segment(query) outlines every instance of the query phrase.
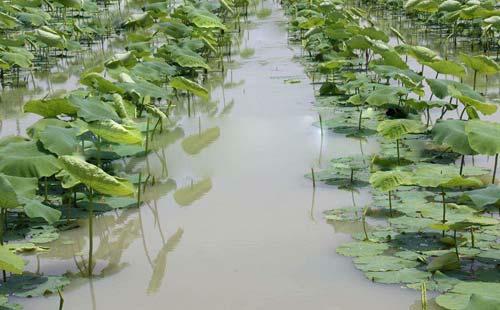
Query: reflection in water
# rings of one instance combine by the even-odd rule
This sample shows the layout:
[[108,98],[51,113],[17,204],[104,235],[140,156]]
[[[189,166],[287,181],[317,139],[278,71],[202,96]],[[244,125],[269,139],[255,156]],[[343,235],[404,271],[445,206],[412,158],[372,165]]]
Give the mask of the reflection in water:
[[148,286],[147,291],[150,294],[156,293],[160,287],[162,283],[163,279],[165,275],[167,262],[167,254],[173,251],[177,246],[184,232],[182,228],[179,228],[167,241],[162,248],[158,253],[154,261],[154,266],[151,278]]
[[182,145],[183,149],[187,154],[194,155],[200,153],[203,149],[207,147],[220,137],[220,131],[219,127],[213,127],[197,134],[189,136],[182,141]]
[[174,198],[177,203],[181,206],[188,206],[197,200],[201,198],[212,189],[212,182],[210,178],[206,178],[202,180],[195,183],[191,183],[189,186],[182,188],[178,189],[174,194]]

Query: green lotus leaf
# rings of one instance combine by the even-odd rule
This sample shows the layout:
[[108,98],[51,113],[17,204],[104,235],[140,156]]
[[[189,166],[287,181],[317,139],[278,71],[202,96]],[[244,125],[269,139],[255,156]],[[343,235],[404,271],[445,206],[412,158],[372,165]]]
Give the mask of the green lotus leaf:
[[212,181],[208,178],[207,178],[200,181],[183,188],[178,189],[174,193],[174,200],[181,206],[186,206],[191,205],[195,201],[199,199],[204,195],[211,190],[212,186]]
[[126,196],[133,195],[135,192],[133,185],[127,180],[120,178],[111,176],[98,167],[87,162],[77,157],[64,155],[59,158],[60,163],[69,174],[76,179],[88,186],[103,194],[114,196]]
[[453,230],[462,231],[467,229],[471,227],[490,226],[493,226],[498,224],[499,222],[495,218],[491,218],[482,216],[472,216],[464,220],[457,222],[456,222],[449,224],[449,228]]
[[395,271],[407,268],[412,268],[418,266],[420,262],[408,260],[393,256],[376,255],[374,256],[363,256],[354,258],[354,262],[357,268],[365,272]]
[[174,46],[169,46],[165,48],[170,54],[171,59],[176,63],[182,67],[189,68],[203,68],[209,70],[210,68],[203,58],[196,53],[186,48],[181,48]]
[[42,218],[46,220],[50,224],[52,224],[61,218],[61,211],[55,209],[45,205],[37,200],[30,200],[25,203],[24,207],[24,211],[28,217],[33,218]]
[[182,142],[182,146],[184,151],[190,155],[194,155],[199,153],[205,148],[219,138],[220,134],[220,130],[217,126],[206,130],[199,134],[192,135],[186,138]]
[[209,95],[208,90],[199,84],[195,82],[185,78],[181,76],[177,77],[172,78],[169,84],[172,88],[189,92],[193,93],[193,94],[205,99],[208,99]]
[[428,62],[422,62],[422,64],[431,68],[435,71],[441,74],[451,75],[459,77],[462,77],[466,75],[466,71],[464,67],[460,64],[447,60],[436,60],[438,61]]
[[361,241],[357,242],[352,242],[343,244],[336,248],[336,253],[346,256],[360,257],[363,256],[369,256],[371,257],[375,255],[379,255],[389,248],[387,244],[383,243],[377,243],[365,241]]
[[405,268],[400,270],[381,272],[369,272],[365,273],[366,277],[371,280],[378,283],[390,284],[403,283],[420,283],[427,280],[431,277],[430,273],[413,268]]
[[163,88],[145,80],[135,79],[129,82],[115,83],[120,87],[124,89],[130,93],[134,91],[140,94],[142,97],[149,96],[153,98],[168,98],[168,93],[165,88]]
[[391,104],[397,104],[399,101],[399,96],[405,95],[407,93],[405,89],[401,88],[394,87],[390,87],[384,86],[386,87],[380,87],[371,92],[365,101],[369,104],[375,106],[381,106]]
[[58,33],[50,28],[46,27],[47,26],[43,26],[40,28],[35,30],[33,34],[36,39],[46,45],[50,47],[54,47],[62,49],[66,47],[67,45],[67,41],[64,35]]
[[114,106],[107,102],[100,101],[99,98],[93,97],[83,98],[79,96],[75,95],[70,95],[69,100],[74,107],[78,108],[77,115],[82,118],[87,122],[108,120],[109,119],[117,121],[121,120],[121,119],[116,112]]
[[437,53],[430,49],[423,46],[410,45],[406,44],[402,44],[396,48],[397,51],[411,56],[416,59],[419,63],[430,62],[432,62],[440,60],[440,59]]
[[23,258],[11,252],[7,246],[0,246],[0,269],[16,274],[20,274],[23,272],[25,265]]
[[58,3],[67,8],[72,8],[78,10],[79,10],[82,8],[83,4],[83,0],[53,0],[53,2]]
[[464,62],[467,66],[480,73],[493,75],[500,72],[500,65],[494,60],[486,56],[482,55],[471,56],[463,53],[460,53],[459,57],[462,62]]
[[16,208],[25,203],[31,198],[35,197],[38,186],[38,180],[35,178],[27,178],[11,176],[0,174],[0,191],[2,194],[0,198],[0,208]]
[[60,167],[56,158],[52,155],[40,150],[36,142],[32,141],[21,141],[23,142],[10,143],[0,148],[0,172],[9,175],[21,177],[34,177],[38,178],[51,176],[60,170]]
[[126,68],[130,68],[134,66],[137,62],[137,59],[132,52],[127,52],[123,53],[118,53],[116,54],[110,59],[105,62],[105,66],[109,68],[115,68],[121,66],[125,67]]
[[481,208],[481,209],[488,205],[493,204],[497,204],[500,200],[500,187],[497,185],[490,185],[488,187],[465,192],[462,197],[466,197],[470,199],[476,207]]
[[32,65],[31,59],[25,55],[24,54],[9,52],[0,52],[0,58],[3,62],[8,63],[11,67],[15,65],[21,68],[30,68]]
[[450,147],[455,152],[466,155],[473,155],[477,153],[471,148],[469,143],[467,133],[466,135],[465,128],[466,122],[461,120],[446,120],[444,121],[440,121],[436,123],[432,130],[433,138],[436,142]]
[[49,150],[49,151],[58,155],[69,155],[73,154],[76,150],[79,142],[77,138],[79,131],[77,128],[65,128],[54,126],[48,125],[39,135],[39,139],[43,144],[45,149]]
[[188,19],[199,28],[210,29],[220,29],[225,30],[226,28],[218,16],[207,11],[193,8],[188,12]]
[[431,272],[438,271],[445,271],[456,270],[460,268],[460,263],[459,258],[458,258],[456,253],[452,252],[449,252],[435,258],[431,260],[431,261],[427,266],[427,270]]
[[104,93],[114,93],[123,94],[125,91],[125,89],[116,85],[116,84],[106,79],[99,74],[94,72],[90,72],[81,76],[80,83],[87,86],[98,90]]
[[76,115],[78,109],[66,98],[54,98],[52,99],[31,100],[26,103],[23,108],[24,112],[28,113],[34,113],[40,115],[44,117],[51,118],[55,117],[59,115],[66,115],[71,116]]
[[404,119],[396,119],[394,120],[386,120],[380,123],[377,127],[377,131],[381,134],[386,138],[394,140],[402,138],[408,134],[424,132],[425,128],[421,122],[416,120]]
[[437,10],[444,12],[452,12],[456,11],[460,9],[462,4],[458,1],[454,0],[446,0],[439,5],[439,9]]
[[466,178],[462,176],[452,167],[436,164],[419,164],[414,170],[411,182],[419,186],[428,187],[443,187],[447,188],[456,187],[478,187],[482,185],[482,182],[476,178]]
[[98,136],[110,142],[116,143],[131,144],[141,144],[143,141],[143,137],[141,132],[136,128],[132,126],[126,125],[122,125],[110,119],[106,120],[92,122],[88,124],[88,129],[97,136]]
[[394,170],[392,171],[378,171],[374,173],[370,176],[370,182],[373,187],[377,189],[385,192],[392,191],[396,189],[401,185],[410,184],[411,180],[411,174],[408,172]]
[[468,305],[473,294],[481,296],[485,298],[492,299],[498,299],[498,292],[500,292],[500,283],[496,283],[476,281],[470,282],[459,282],[452,290],[445,294],[438,296],[436,299],[437,304],[442,307],[446,309],[455,310],[460,310],[465,309]]
[[494,155],[500,152],[500,124],[495,122],[491,122],[479,120],[471,120],[466,123],[465,127],[465,131],[468,137],[468,140],[472,149],[481,154]]
[[462,310],[496,310],[500,309],[500,298],[493,298],[480,295],[476,294],[472,294],[470,298],[469,302],[465,308]]
[[18,19],[3,12],[0,12],[0,26],[5,29],[13,29],[21,25],[22,24]]
[[154,24],[154,20],[150,13],[149,12],[145,12],[143,13],[138,13],[132,14],[127,18],[125,22],[122,23],[122,27],[126,28],[130,28],[132,29],[140,27],[144,28],[149,27]]
[[11,294],[17,297],[40,297],[56,293],[71,282],[69,279],[63,276],[47,276],[27,275],[12,276],[8,280],[0,289],[0,293],[7,294]]

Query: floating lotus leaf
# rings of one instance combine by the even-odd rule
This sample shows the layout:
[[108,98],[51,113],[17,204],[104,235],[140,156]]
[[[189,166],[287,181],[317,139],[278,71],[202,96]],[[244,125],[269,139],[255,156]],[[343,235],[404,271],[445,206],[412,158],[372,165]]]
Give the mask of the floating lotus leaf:
[[23,258],[13,253],[9,250],[7,246],[0,246],[0,269],[16,274],[20,274],[23,272],[25,264]]
[[101,193],[113,196],[126,196],[134,194],[135,190],[132,184],[127,180],[120,178],[111,176],[98,167],[89,163],[88,163],[81,159],[73,156],[60,156],[59,160],[64,169],[73,177],[88,186]]
[[40,297],[56,293],[71,282],[69,279],[63,276],[47,276],[24,275],[20,276],[11,276],[8,280],[0,289],[0,293],[5,294],[11,294],[17,297]]
[[97,136],[98,136],[110,142],[116,143],[131,144],[141,144],[143,140],[141,132],[136,128],[132,126],[123,125],[119,124],[114,121],[109,119],[110,120],[105,120],[92,122],[88,124],[88,129]]
[[491,122],[479,120],[469,120],[465,126],[465,130],[467,134],[469,142],[473,150],[481,154],[494,155],[500,152],[500,124],[495,122]]
[[476,294],[472,294],[470,298],[469,302],[465,308],[462,310],[476,310],[480,309],[485,310],[496,310],[500,309],[500,298],[492,298]]
[[413,268],[407,268],[399,270],[382,272],[369,272],[365,273],[366,277],[370,279],[375,282],[388,284],[405,283],[419,283],[427,280],[431,277],[430,273]]
[[78,108],[73,105],[67,98],[52,98],[54,99],[49,99],[33,100],[29,101],[25,104],[23,108],[24,112],[29,113],[33,113],[49,118],[55,117],[59,115],[67,115],[71,116],[76,115]]
[[207,89],[195,82],[185,78],[181,76],[177,77],[173,77],[169,84],[172,88],[185,91],[193,93],[195,95],[205,99],[208,99],[209,94]]
[[407,268],[412,268],[418,266],[420,262],[408,260],[393,256],[377,255],[375,256],[363,256],[354,258],[354,262],[357,268],[365,272],[395,271]]
[[190,205],[211,190],[212,186],[212,181],[208,178],[190,185],[186,187],[181,188],[175,191],[174,196],[175,201],[181,206],[186,206]]
[[377,127],[377,131],[385,137],[389,139],[393,139],[394,140],[402,138],[408,134],[415,133],[419,133],[424,132],[425,128],[421,122],[419,121],[407,119],[397,119],[393,120],[386,120],[380,123]]
[[433,139],[438,143],[443,144],[450,147],[455,152],[462,154],[469,155],[473,155],[476,153],[471,147],[469,143],[467,135],[465,131],[466,121],[458,120],[446,120],[437,122],[432,131]]
[[336,253],[346,256],[355,256],[353,257],[370,256],[379,255],[389,248],[388,244],[382,243],[377,243],[365,241],[360,241],[358,242],[352,242],[343,244],[336,248]]
[[438,296],[436,299],[437,304],[446,309],[455,310],[464,309],[468,305],[473,294],[481,296],[485,298],[492,299],[498,299],[500,290],[500,283],[495,283],[476,281],[470,282],[460,282],[448,293]]
[[59,238],[59,234],[57,230],[54,226],[48,225],[39,225],[41,226],[37,226],[31,227],[25,237],[29,242],[37,244],[41,243],[41,244],[53,242]]

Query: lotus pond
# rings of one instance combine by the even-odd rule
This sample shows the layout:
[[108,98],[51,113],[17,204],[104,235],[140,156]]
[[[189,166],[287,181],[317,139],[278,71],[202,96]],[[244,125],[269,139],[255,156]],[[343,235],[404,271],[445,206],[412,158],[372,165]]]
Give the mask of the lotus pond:
[[0,308],[5,309],[309,309],[500,309],[500,193],[498,182],[500,78],[500,8],[495,1],[415,0],[286,0],[280,1],[218,0],[214,1],[10,0],[0,2],[0,203]]

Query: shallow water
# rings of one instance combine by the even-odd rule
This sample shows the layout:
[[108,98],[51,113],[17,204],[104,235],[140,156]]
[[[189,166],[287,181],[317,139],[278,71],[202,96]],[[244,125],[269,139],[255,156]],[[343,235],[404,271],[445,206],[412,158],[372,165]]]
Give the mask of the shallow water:
[[[242,36],[241,48],[255,48],[255,54],[248,59],[234,58],[239,64],[227,74],[225,82],[239,83],[236,87],[212,90],[212,101],[218,101],[219,111],[234,100],[234,105],[228,113],[209,116],[200,113],[202,106],[196,107],[197,115],[183,118],[165,153],[170,181],[164,188],[193,189],[191,195],[171,191],[137,210],[105,214],[95,220],[96,275],[92,282],[85,279],[76,280],[64,290],[65,309],[378,309],[407,309],[420,295],[415,291],[370,283],[353,265],[351,259],[335,254],[335,248],[351,238],[347,234],[356,227],[330,225],[321,217],[324,210],[353,205],[351,193],[320,185],[313,191],[311,182],[302,176],[312,168],[322,166],[329,158],[360,153],[360,143],[325,131],[322,139],[320,129],[311,125],[318,119],[311,104],[314,100],[313,89],[300,64],[294,57],[300,52],[288,44],[284,16],[278,5],[267,3],[274,13],[264,20],[251,19],[252,26]],[[82,228],[64,233],[48,253],[39,256],[39,267],[34,257],[28,266],[30,272],[39,269],[47,275],[78,271],[75,261],[80,261],[86,250],[86,229]],[[196,155],[188,155],[181,142],[190,135],[195,135],[200,131],[215,127],[220,128],[220,136]],[[17,301],[29,309],[55,309],[58,304],[58,296]],[[155,154],[149,157],[150,170],[161,172],[162,166]],[[362,191],[354,196],[355,203],[362,205],[369,201],[369,195]],[[378,146],[371,140],[362,144],[364,153],[374,152]],[[301,80],[296,84],[284,83],[289,78]]]

